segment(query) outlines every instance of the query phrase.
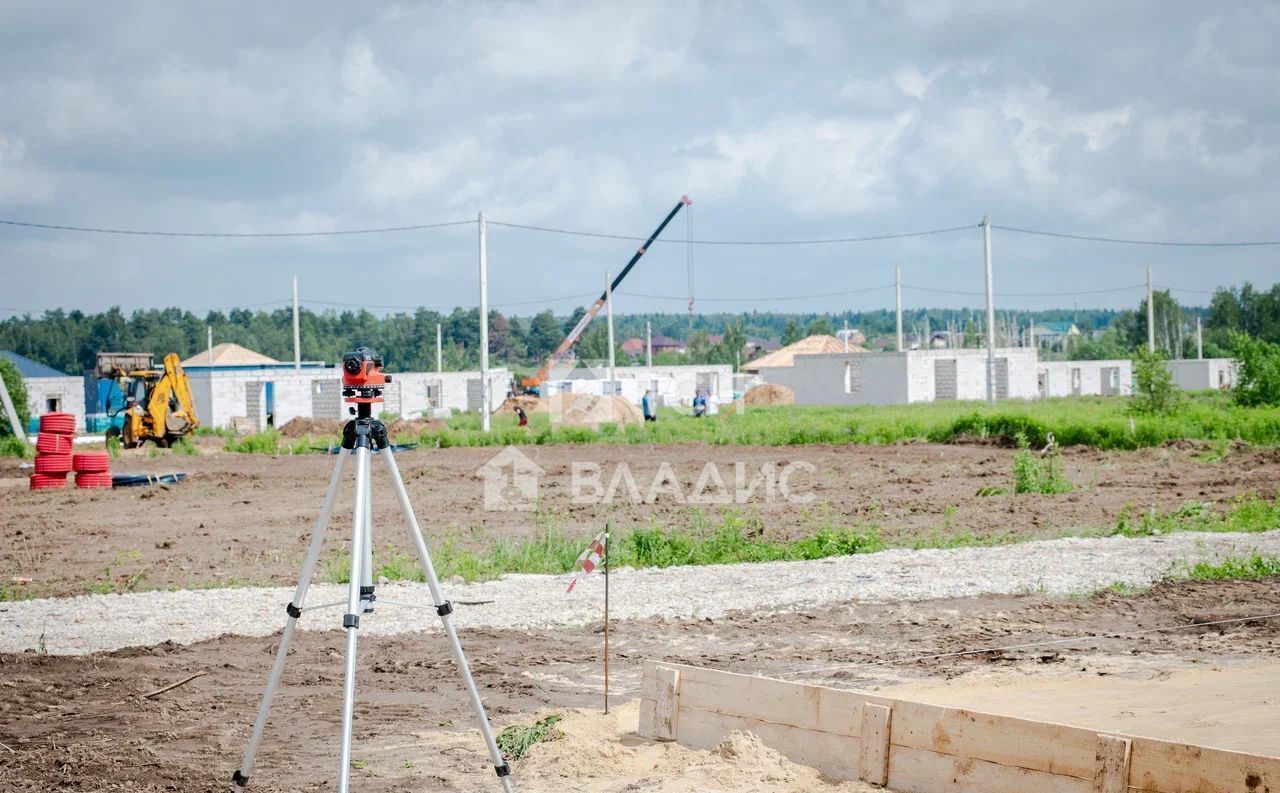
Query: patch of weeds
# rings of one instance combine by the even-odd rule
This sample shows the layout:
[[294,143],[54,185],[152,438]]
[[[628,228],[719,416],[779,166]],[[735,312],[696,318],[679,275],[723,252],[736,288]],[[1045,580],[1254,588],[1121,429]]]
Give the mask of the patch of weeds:
[[1097,591],[1100,593],[1109,593],[1124,596],[1143,594],[1149,590],[1150,586],[1138,585],[1127,582],[1114,582],[1108,586]]
[[188,456],[198,456],[200,453],[196,446],[191,443],[189,439],[184,437],[173,443],[170,447],[175,455]]
[[121,455],[121,442],[119,437],[114,435],[110,435],[106,437],[105,445],[111,459],[119,459]]
[[1280,528],[1280,495],[1270,501],[1253,494],[1245,494],[1229,501],[1225,511],[1220,512],[1207,502],[1188,502],[1166,513],[1154,507],[1135,515],[1131,506],[1126,505],[1122,510],[1112,534],[1129,537],[1137,537],[1185,531],[1258,533]]
[[931,549],[950,549],[970,547],[993,547],[1006,544],[1007,540],[997,537],[976,535],[971,532],[966,532],[955,534],[941,534],[935,531],[927,538],[915,540],[911,546],[914,550]]
[[31,447],[24,443],[15,436],[11,435],[0,436],[0,457],[16,457],[25,459],[32,456],[32,451]]
[[560,715],[551,715],[535,722],[531,725],[513,725],[506,728],[497,736],[496,743],[504,759],[511,761],[519,760],[533,746],[540,743],[556,740],[563,737],[563,733],[553,726],[563,719]]
[[996,486],[985,486],[978,489],[975,495],[978,497],[990,497],[1006,495],[1009,493],[1007,488]]
[[241,438],[229,437],[224,446],[224,450],[230,452],[247,453],[278,454],[280,450],[280,433],[272,428],[261,432],[246,435]]
[[1280,576],[1280,556],[1266,556],[1255,552],[1246,556],[1229,556],[1213,561],[1202,561],[1191,564],[1184,561],[1176,565],[1168,578],[1200,581],[1255,580]]
[[1015,493],[1034,493],[1048,495],[1054,495],[1070,492],[1073,488],[1070,482],[1064,477],[1060,453],[1051,435],[1045,449],[1040,455],[1031,451],[1029,441],[1026,435],[1020,432],[1016,436],[1018,450],[1015,455],[1013,468]]
[[1232,446],[1232,441],[1225,439],[1221,439],[1212,442],[1209,448],[1195,458],[1198,462],[1214,464],[1222,462],[1230,453]]

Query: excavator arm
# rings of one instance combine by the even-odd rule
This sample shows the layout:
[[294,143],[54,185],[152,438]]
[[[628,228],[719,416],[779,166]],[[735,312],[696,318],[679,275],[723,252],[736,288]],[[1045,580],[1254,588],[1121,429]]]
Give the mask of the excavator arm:
[[[597,299],[549,357],[534,377],[524,379],[521,384],[527,388],[540,386],[544,382],[552,368],[564,360],[590,324],[606,304],[608,295],[606,291]],[[610,291],[615,291],[640,259],[682,208],[692,203],[688,196],[681,196],[680,200],[632,257],[628,263],[611,282]]]
[[154,437],[166,439],[187,435],[199,426],[189,383],[176,352],[165,356],[163,373],[149,395],[147,408]]

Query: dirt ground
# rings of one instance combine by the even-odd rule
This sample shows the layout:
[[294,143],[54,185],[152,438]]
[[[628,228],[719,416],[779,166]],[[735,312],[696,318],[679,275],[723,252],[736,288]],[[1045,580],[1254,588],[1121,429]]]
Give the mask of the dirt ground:
[[[1032,595],[877,605],[852,602],[810,613],[736,614],[715,621],[634,621],[613,625],[613,689],[615,708],[636,695],[643,660],[657,659],[861,689],[959,678],[987,681],[994,672],[1045,679],[1152,679],[1178,669],[1237,668],[1275,659],[1280,649],[1280,619],[1125,637],[1117,633],[1280,612],[1280,580],[1254,582],[1167,583],[1139,595],[1101,594],[1082,599],[1050,599]],[[0,788],[18,791],[224,791],[240,756],[274,650],[276,638],[226,637],[188,647],[160,646],[89,656],[0,655]],[[362,791],[496,789],[444,640],[438,633],[383,639],[365,638],[361,644],[354,780]],[[529,722],[538,714],[598,706],[602,697],[599,626],[558,632],[470,630],[461,635],[495,725]],[[342,677],[341,633],[299,633],[255,775],[254,791],[331,790]],[[581,722],[572,713],[566,730],[579,734],[513,765],[516,779],[527,790],[670,791],[703,789],[668,782],[665,761],[706,774],[707,754],[671,759],[637,737],[625,707],[615,724]],[[1076,643],[911,661],[918,656],[1078,636],[1090,637]],[[206,674],[149,700],[141,695],[199,672]],[[618,763],[629,757],[640,770],[616,778]],[[788,790],[832,789],[817,782]]]
[[[877,526],[891,545],[936,540],[966,533],[989,539],[1039,538],[1111,527],[1124,507],[1172,509],[1189,501],[1222,502],[1245,492],[1273,496],[1280,481],[1280,451],[1238,450],[1216,463],[1194,444],[1130,452],[1069,449],[1064,453],[1066,474],[1077,490],[1067,495],[976,496],[980,487],[1010,486],[1012,450],[988,446],[909,444],[885,447],[867,446],[754,447],[564,445],[521,449],[543,470],[536,512],[484,511],[483,483],[477,472],[499,449],[416,450],[397,455],[411,499],[433,546],[447,536],[463,547],[482,548],[498,537],[526,537],[551,528],[582,536],[595,532],[606,517],[619,525],[689,526],[733,508],[754,519],[764,536],[786,538],[813,534],[818,528]],[[322,455],[273,457],[219,452],[220,439],[208,438],[199,456],[129,454],[112,465],[115,473],[186,471],[190,479],[176,486],[98,491],[28,491],[18,460],[0,459],[0,583],[10,585],[10,597],[56,596],[92,592],[250,584],[294,584],[334,460]],[[606,485],[625,462],[644,501],[662,464],[669,463],[686,497],[710,461],[730,490],[735,487],[735,463],[742,462],[746,482],[770,464],[779,472],[791,463],[808,463],[812,469],[796,469],[789,482],[795,495],[814,495],[807,505],[756,498],[741,506],[692,505],[667,491],[648,503],[573,504],[570,495],[574,463],[599,464]],[[409,552],[381,463],[375,461],[375,546]],[[350,488],[345,486],[328,535],[325,558],[337,558],[348,533]]]

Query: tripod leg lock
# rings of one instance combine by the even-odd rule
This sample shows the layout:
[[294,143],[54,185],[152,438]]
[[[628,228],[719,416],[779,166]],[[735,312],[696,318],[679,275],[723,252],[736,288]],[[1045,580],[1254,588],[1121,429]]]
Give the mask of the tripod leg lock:
[[441,604],[437,605],[436,608],[438,615],[443,617],[453,612],[453,607],[451,602],[446,600]]
[[246,788],[249,781],[249,777],[243,775],[240,770],[236,770],[232,777],[233,784],[241,788]]
[[286,605],[286,611],[289,617],[296,619],[300,618],[302,614],[302,610],[291,602]]
[[500,765],[495,766],[495,772],[498,777],[505,777],[510,775],[510,768],[505,762]]
[[352,614],[345,614],[343,618],[343,628],[359,628],[360,619],[358,615]]

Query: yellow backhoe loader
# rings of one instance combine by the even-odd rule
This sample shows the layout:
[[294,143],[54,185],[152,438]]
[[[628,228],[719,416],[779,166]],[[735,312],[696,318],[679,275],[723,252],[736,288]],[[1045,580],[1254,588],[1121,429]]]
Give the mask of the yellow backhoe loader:
[[160,447],[168,447],[174,442],[192,434],[199,425],[188,380],[176,353],[165,355],[163,369],[155,369],[150,354],[120,353],[98,353],[96,373],[97,377],[114,379],[120,393],[121,403],[107,410],[109,416],[124,415],[122,426],[109,428],[107,436],[118,435],[124,448],[133,448],[149,441]]

